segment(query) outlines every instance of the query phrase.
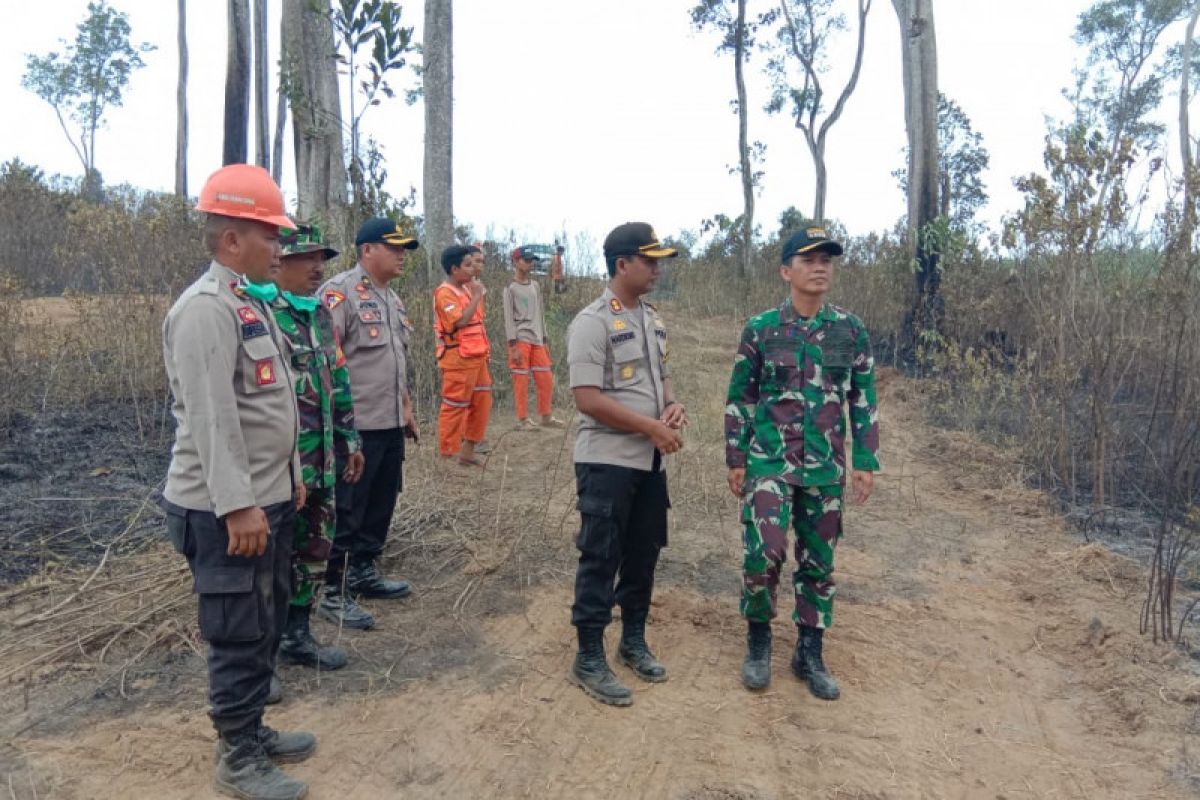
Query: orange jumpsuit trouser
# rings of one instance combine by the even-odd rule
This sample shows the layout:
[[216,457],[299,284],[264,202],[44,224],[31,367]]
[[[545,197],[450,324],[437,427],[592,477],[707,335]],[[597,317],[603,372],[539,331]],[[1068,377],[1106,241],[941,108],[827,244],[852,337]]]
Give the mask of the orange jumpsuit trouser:
[[439,414],[439,448],[442,456],[456,455],[461,449],[464,438],[476,444],[484,439],[492,405],[492,381],[486,357],[481,357],[474,363],[475,359],[459,361],[454,368],[442,368],[442,402]]
[[515,345],[516,360],[511,349],[509,355],[509,366],[512,372],[513,388],[517,419],[526,419],[528,412],[528,385],[531,372],[535,385],[537,413],[544,418],[550,415],[552,406],[553,375],[549,353],[545,346],[518,340]]

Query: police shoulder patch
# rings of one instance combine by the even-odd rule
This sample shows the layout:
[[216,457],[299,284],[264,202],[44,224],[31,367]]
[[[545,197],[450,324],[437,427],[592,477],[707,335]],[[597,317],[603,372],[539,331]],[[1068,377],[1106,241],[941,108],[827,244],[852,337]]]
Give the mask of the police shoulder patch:
[[336,290],[328,289],[323,293],[322,300],[329,309],[334,309],[346,299],[344,294]]

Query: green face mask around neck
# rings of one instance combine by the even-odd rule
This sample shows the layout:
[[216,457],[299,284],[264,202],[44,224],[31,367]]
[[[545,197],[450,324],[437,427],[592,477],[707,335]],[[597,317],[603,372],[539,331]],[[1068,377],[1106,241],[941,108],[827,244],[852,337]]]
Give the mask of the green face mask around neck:
[[294,308],[298,310],[310,313],[316,310],[319,304],[318,298],[314,296],[297,296],[288,291],[284,291],[282,294],[286,301]]
[[273,283],[255,283],[244,277],[239,283],[240,288],[249,296],[265,303],[272,303],[279,295],[279,291],[277,286]]

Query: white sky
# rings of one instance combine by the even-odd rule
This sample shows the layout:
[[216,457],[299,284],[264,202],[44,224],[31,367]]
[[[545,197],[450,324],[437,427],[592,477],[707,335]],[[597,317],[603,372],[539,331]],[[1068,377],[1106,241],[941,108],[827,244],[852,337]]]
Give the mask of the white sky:
[[[455,213],[482,234],[516,229],[532,239],[549,239],[558,229],[602,239],[609,228],[630,218],[650,221],[662,235],[693,228],[717,211],[735,216],[741,209],[740,184],[726,167],[736,161],[736,118],[728,104],[734,93],[731,58],[714,54],[716,34],[693,32],[687,12],[695,0],[455,0]],[[991,154],[989,222],[994,223],[1019,204],[1011,178],[1040,168],[1047,116],[1063,117],[1067,110],[1060,93],[1081,55],[1072,40],[1074,22],[1089,0],[941,0],[935,3],[940,85],[967,113]],[[874,0],[860,84],[830,136],[828,213],[856,234],[890,228],[904,212],[904,201],[890,173],[900,165],[905,140],[897,20],[889,0]],[[175,3],[168,0],[113,0],[130,17],[134,39],[158,45],[132,79],[124,107],[110,111],[97,145],[98,164],[108,183],[124,182],[167,191],[174,185],[176,34]],[[87,0],[53,0],[53,4],[0,0],[9,45],[0,50],[0,95],[6,120],[0,128],[0,162],[16,156],[51,173],[78,174],[80,167],[49,106],[20,85],[25,53],[44,53],[75,34]],[[220,160],[226,27],[225,0],[189,0],[190,189],[194,193]],[[768,234],[787,205],[811,211],[813,174],[804,141],[787,119],[762,113],[766,92],[761,55],[752,64],[750,137],[767,142],[766,176],[756,215]],[[423,111],[398,99],[368,112],[366,126],[385,146],[390,189],[399,196],[421,183]],[[845,35],[826,83],[836,97],[853,54],[851,34]],[[403,19],[420,33],[423,2],[403,2]],[[277,57],[279,0],[270,0],[272,65]],[[290,148],[285,158],[284,190],[295,196]],[[414,85],[412,72],[391,79],[396,89]],[[841,0],[853,24],[852,0]]]

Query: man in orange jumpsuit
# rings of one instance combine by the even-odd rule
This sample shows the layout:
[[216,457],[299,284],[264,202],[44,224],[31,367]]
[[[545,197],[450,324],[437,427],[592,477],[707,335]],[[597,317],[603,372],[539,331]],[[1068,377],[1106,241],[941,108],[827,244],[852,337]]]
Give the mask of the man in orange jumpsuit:
[[469,466],[483,466],[483,462],[477,458],[475,448],[484,438],[492,404],[492,381],[488,367],[490,347],[484,324],[484,297],[487,288],[477,279],[476,254],[480,252],[478,247],[457,245],[445,248],[440,260],[448,278],[434,291],[435,329],[438,338],[437,359],[443,376],[442,401],[439,416],[439,449],[443,459],[458,455],[459,463]]

